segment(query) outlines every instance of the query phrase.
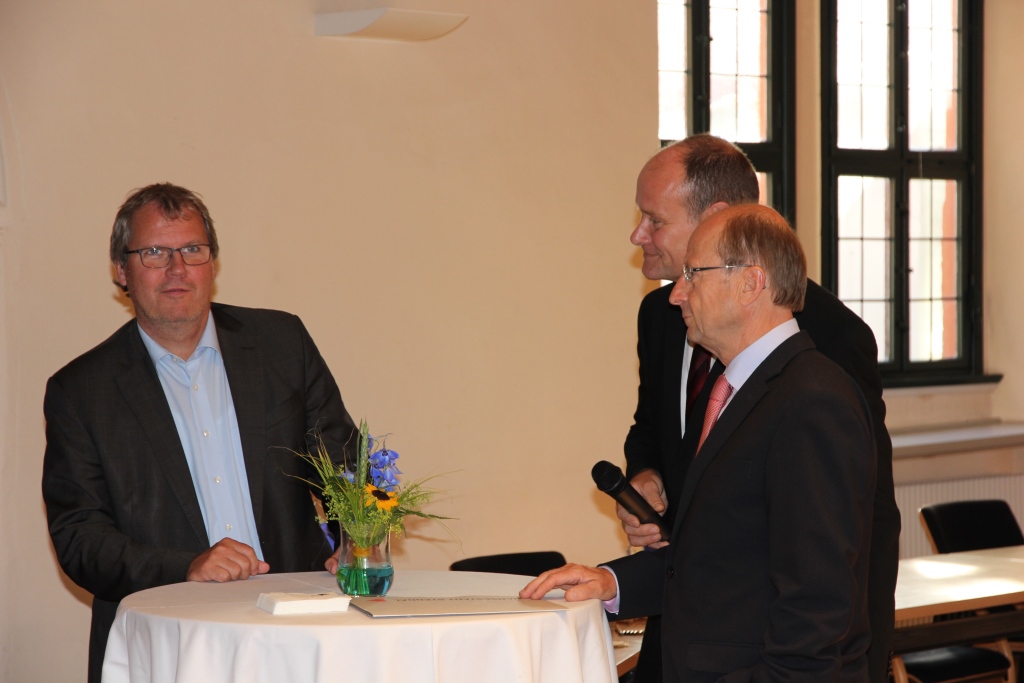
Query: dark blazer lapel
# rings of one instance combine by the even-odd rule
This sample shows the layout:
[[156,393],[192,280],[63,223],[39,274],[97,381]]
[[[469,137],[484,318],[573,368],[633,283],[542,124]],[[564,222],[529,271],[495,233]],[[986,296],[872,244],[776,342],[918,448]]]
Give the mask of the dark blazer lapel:
[[742,386],[721,414],[690,466],[680,498],[672,536],[676,537],[681,520],[685,515],[700,479],[710,463],[768,391],[772,380],[779,375],[792,358],[802,351],[814,348],[814,344],[805,332],[800,332],[787,339],[764,360]]
[[668,414],[676,417],[675,421],[669,420],[669,426],[681,442],[682,437],[680,416],[682,407],[681,402],[683,351],[683,347],[673,341],[681,338],[686,345],[686,327],[679,308],[669,303],[669,308],[666,321],[663,366],[665,377],[664,385],[665,393],[664,401],[668,408]]
[[265,477],[264,466],[267,447],[265,419],[267,412],[263,382],[264,370],[255,335],[245,330],[244,326],[220,305],[213,304],[213,314],[238,424],[254,517],[258,529],[261,525]]
[[122,360],[123,372],[114,379],[147,439],[148,452],[157,462],[196,536],[205,544],[210,544],[192,478],[176,426],[155,368],[138,330],[137,323],[133,320],[121,330]]

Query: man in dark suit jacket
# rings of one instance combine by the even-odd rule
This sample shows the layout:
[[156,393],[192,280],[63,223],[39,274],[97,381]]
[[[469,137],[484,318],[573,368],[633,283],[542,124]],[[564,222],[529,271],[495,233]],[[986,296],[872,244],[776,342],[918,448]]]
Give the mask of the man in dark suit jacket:
[[870,637],[866,604],[874,477],[873,433],[867,403],[849,376],[819,352],[791,315],[802,306],[806,281],[802,250],[783,218],[767,207],[747,205],[727,208],[702,223],[691,240],[682,279],[675,286],[671,301],[681,307],[690,339],[714,354],[727,369],[712,373],[698,400],[709,405],[702,427],[688,428],[684,456],[693,459],[677,504],[670,545],[654,552],[637,553],[596,569],[572,565],[540,575],[520,595],[536,599],[555,587],[565,588],[569,601],[598,597],[622,617],[661,613],[663,680],[690,683],[761,681],[865,681]]
[[[262,573],[321,570],[332,551],[316,520],[309,489],[294,477],[313,478],[305,463],[290,450],[305,451],[311,429],[318,428],[330,450],[340,458],[355,431],[335,381],[300,319],[287,313],[210,304],[210,291],[215,274],[216,236],[207,209],[193,192],[170,185],[155,185],[138,191],[121,207],[110,250],[120,284],[131,296],[137,315],[104,342],[62,368],[48,381],[44,405],[47,441],[42,484],[51,537],[62,568],[71,579],[94,595],[88,680],[99,681],[107,637],[120,599],[135,591],[184,580],[227,581]],[[184,363],[204,352],[221,358],[231,395],[218,418],[230,411],[241,449],[242,466],[234,470],[230,456],[213,486],[228,485],[235,473],[249,496],[242,515],[253,514],[258,550],[238,540],[237,533],[212,531],[208,514],[217,501],[204,498],[195,463],[187,459],[183,435],[169,402],[153,353],[143,340],[144,334],[165,353],[158,363]],[[208,392],[209,376],[202,376],[190,390]]]
[[[637,202],[642,218],[630,239],[644,251],[644,275],[651,279],[679,280],[689,238],[700,220],[729,205],[758,202],[758,186],[755,171],[743,153],[733,145],[712,135],[695,135],[664,150],[649,161],[637,180]],[[868,401],[875,431],[877,466],[869,587],[872,645],[869,653],[871,681],[886,682],[894,619],[894,592],[897,572],[900,517],[894,495],[890,439],[884,423],[885,412],[874,337],[869,327],[830,293],[808,279],[804,309],[795,316],[801,328],[809,334],[819,351],[842,367],[854,379]],[[642,302],[638,318],[638,350],[640,379],[637,408],[625,445],[627,476],[650,503],[670,519],[686,478],[689,460],[680,456],[683,441],[681,384],[685,383],[684,354],[687,348],[685,323],[669,299],[673,284],[650,292]],[[661,681],[658,619],[649,620],[637,673],[637,683]],[[632,546],[659,546],[656,526],[643,526],[622,507],[617,509]]]

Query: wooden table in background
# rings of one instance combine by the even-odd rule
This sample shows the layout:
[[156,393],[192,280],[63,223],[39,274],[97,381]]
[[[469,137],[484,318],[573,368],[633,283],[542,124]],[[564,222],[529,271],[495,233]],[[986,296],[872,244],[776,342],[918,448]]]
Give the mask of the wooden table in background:
[[1004,548],[937,555],[901,560],[896,591],[896,629],[893,650],[898,653],[956,644],[977,642],[1024,632],[1024,610],[1005,611],[932,623],[900,623],[948,614],[1024,603],[1024,545]]

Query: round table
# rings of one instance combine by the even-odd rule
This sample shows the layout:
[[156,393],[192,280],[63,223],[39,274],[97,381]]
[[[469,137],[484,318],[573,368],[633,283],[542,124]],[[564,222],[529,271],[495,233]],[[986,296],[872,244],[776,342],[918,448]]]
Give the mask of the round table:
[[[598,601],[559,602],[566,610],[460,616],[430,616],[374,618],[350,606],[348,612],[274,616],[256,606],[258,595],[271,592],[316,593],[338,590],[334,577],[326,572],[262,575],[231,583],[179,583],[138,592],[123,599],[109,637],[103,669],[103,683],[217,682],[290,683],[481,681],[495,683],[531,681],[609,683],[617,681],[611,638],[604,610]],[[443,598],[473,596],[516,596],[529,577],[465,572],[398,570],[389,597]]]

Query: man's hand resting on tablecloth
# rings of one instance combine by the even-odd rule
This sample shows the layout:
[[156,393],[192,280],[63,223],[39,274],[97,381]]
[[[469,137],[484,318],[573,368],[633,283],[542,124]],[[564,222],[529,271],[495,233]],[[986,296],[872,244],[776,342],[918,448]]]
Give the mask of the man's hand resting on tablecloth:
[[598,599],[604,601],[612,600],[617,595],[617,582],[611,571],[603,568],[596,568],[570,563],[560,568],[547,571],[541,574],[520,591],[519,597],[523,599],[541,599],[551,590],[560,588],[565,590],[565,600],[570,601],[580,601],[590,599]]
[[210,582],[224,582],[248,578],[255,575],[268,573],[270,568],[266,562],[260,561],[251,547],[230,538],[224,538],[192,561],[187,576],[187,581]]
[[325,561],[325,569],[332,574],[336,574],[339,564],[340,553],[342,548],[340,543],[339,546],[331,556]]

